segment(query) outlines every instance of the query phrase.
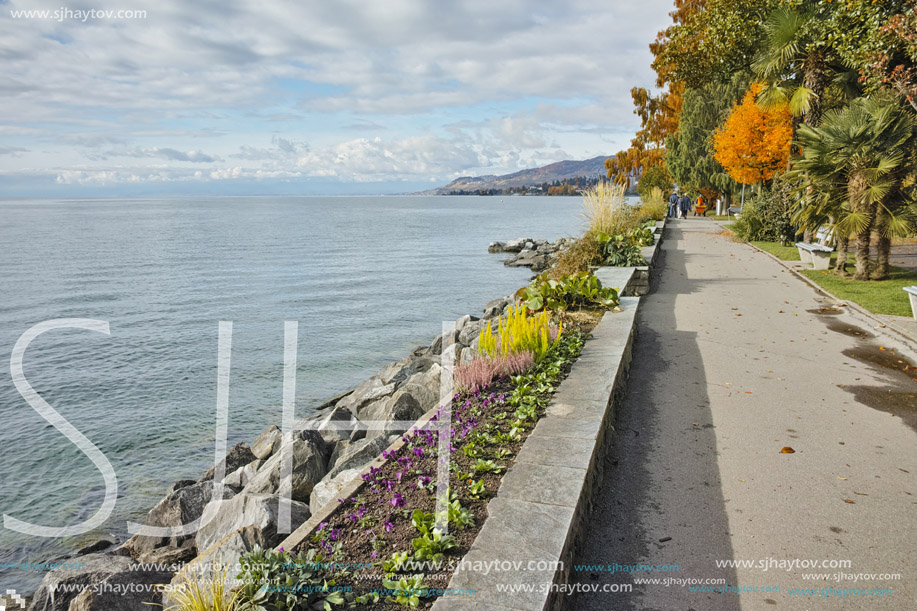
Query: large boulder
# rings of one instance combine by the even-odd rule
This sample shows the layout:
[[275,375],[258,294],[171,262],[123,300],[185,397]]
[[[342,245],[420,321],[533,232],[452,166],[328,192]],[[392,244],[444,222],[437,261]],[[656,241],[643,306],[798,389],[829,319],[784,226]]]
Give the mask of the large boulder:
[[333,478],[347,469],[360,469],[381,454],[390,445],[387,436],[377,436],[352,442],[341,442],[336,445],[330,461],[332,466],[328,473],[328,478]]
[[[147,515],[144,524],[151,526],[176,528],[195,521],[202,515],[205,507],[213,499],[214,489],[214,482],[210,480],[179,488],[159,502]],[[186,541],[193,539],[193,535],[174,535],[170,537],[151,536],[138,534],[130,538],[121,548],[135,558],[160,547],[169,547],[176,548],[183,547]],[[222,495],[218,500],[230,498],[236,493],[229,487],[223,486]]]
[[229,474],[224,478],[223,483],[235,489],[240,490],[256,475],[258,471],[265,461],[261,460],[255,460]]
[[506,308],[514,302],[513,298],[509,296],[497,299],[488,302],[485,306],[482,318],[487,319],[500,316]]
[[371,426],[366,432],[366,439],[394,432],[401,434],[408,428],[403,425],[391,424],[395,421],[408,421],[413,423],[425,413],[424,405],[430,401],[432,393],[424,387],[414,384],[406,384],[390,398],[381,400],[367,406],[361,414],[361,421]]
[[134,564],[130,558],[111,554],[93,553],[74,559],[68,567],[50,571],[45,575],[33,596],[32,601],[29,607],[30,611],[67,611],[71,602],[85,589],[99,583],[112,576],[129,570]]
[[[200,550],[206,550],[238,529],[245,527],[254,527],[260,531],[262,540],[268,545],[279,544],[282,537],[278,535],[279,496],[275,495],[252,494],[242,493],[226,501],[222,501],[212,514],[210,508],[205,515],[205,523],[195,535],[195,546]],[[293,531],[310,517],[309,506],[303,502],[291,501],[291,526]]]
[[332,444],[346,440],[351,440],[365,436],[365,430],[352,412],[346,407],[337,407],[314,414],[304,419],[300,424],[304,422],[309,423],[310,428],[318,432],[327,444]]
[[85,589],[70,602],[68,611],[133,611],[161,606],[161,588],[155,586],[169,584],[173,576],[172,572],[156,570],[136,569],[115,573],[102,580],[96,587]]
[[395,383],[384,384],[379,378],[373,377],[363,383],[359,386],[350,394],[339,401],[335,406],[346,409],[359,418],[359,411],[364,405],[381,398],[391,395],[395,389]]
[[[414,375],[406,381],[402,388],[406,388],[409,385],[416,385],[425,388],[433,393],[435,397],[439,398],[442,368],[437,362],[426,371]],[[437,400],[434,397],[434,402]]]
[[324,506],[333,500],[339,499],[339,493],[347,484],[360,475],[360,469],[346,469],[341,471],[331,478],[327,476],[313,488],[310,498],[309,506],[312,514],[316,513]]
[[282,438],[282,432],[276,425],[272,425],[262,432],[252,445],[251,448],[253,455],[258,459],[265,460],[279,449]]
[[475,319],[464,325],[458,336],[458,342],[465,346],[471,345],[478,337],[484,326],[485,322],[482,320]]
[[222,464],[224,467],[224,477],[229,474],[257,459],[249,445],[245,443],[239,443],[230,450],[222,461],[208,470],[199,481],[204,481],[213,480],[216,467]]
[[520,238],[518,239],[512,240],[505,242],[503,248],[503,252],[517,253],[521,251],[525,247],[526,243],[530,243],[530,238]]
[[[291,435],[292,449],[292,500],[308,502],[310,493],[315,484],[321,480],[328,470],[328,459],[330,448],[317,431],[306,430],[297,432]],[[281,475],[282,450],[278,450],[274,455],[270,457],[243,489],[244,494],[276,494],[279,490]]]

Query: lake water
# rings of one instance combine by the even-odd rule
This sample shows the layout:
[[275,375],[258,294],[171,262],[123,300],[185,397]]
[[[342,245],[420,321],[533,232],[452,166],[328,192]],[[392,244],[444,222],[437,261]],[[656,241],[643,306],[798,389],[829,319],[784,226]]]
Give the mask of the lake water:
[[[19,336],[40,321],[69,317],[99,319],[110,323],[110,335],[81,330],[54,330],[35,339],[24,356],[24,374],[36,391],[105,453],[118,475],[119,493],[115,511],[100,531],[77,539],[37,538],[0,528],[0,588],[33,591],[43,574],[4,567],[3,563],[42,562],[102,536],[126,537],[126,520],[142,518],[177,478],[197,479],[213,459],[218,321],[233,321],[229,443],[248,441],[281,417],[284,320],[298,320],[297,418],[323,399],[352,387],[440,333],[442,321],[480,312],[487,301],[509,294],[529,281],[530,270],[502,266],[503,255],[487,254],[489,241],[526,237],[553,239],[582,232],[581,198],[541,197],[203,198],[159,200],[0,200],[0,359],[6,363]],[[89,459],[32,409],[15,390],[8,365],[0,366],[0,512],[37,524],[60,526],[81,522],[97,510],[105,493],[102,476]]]

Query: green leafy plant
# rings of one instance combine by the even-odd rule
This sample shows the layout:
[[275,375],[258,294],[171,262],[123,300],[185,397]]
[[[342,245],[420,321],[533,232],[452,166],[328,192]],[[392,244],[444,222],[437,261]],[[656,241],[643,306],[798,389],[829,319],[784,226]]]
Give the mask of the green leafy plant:
[[395,594],[386,597],[387,601],[413,608],[420,606],[420,599],[426,597],[428,589],[423,582],[423,575],[418,574],[408,577],[403,577],[396,581],[392,579],[383,580],[383,587]]
[[485,483],[481,480],[474,481],[470,481],[468,489],[470,496],[475,499],[480,499],[487,495],[488,492]]
[[478,472],[482,472],[499,473],[503,471],[504,467],[496,463],[492,460],[488,460],[478,459],[475,463],[475,470]]
[[394,573],[398,572],[408,564],[410,556],[408,551],[398,553],[393,553],[388,560],[383,561],[382,566],[383,570],[387,573]]
[[600,280],[595,275],[583,273],[570,275],[560,280],[551,279],[546,272],[535,278],[531,284],[517,292],[517,297],[522,299],[526,307],[531,311],[546,310],[567,310],[585,307],[602,307],[611,308],[619,305],[619,297],[616,289],[603,287]]
[[604,264],[611,266],[640,266],[646,264],[645,258],[642,256],[640,244],[631,236],[627,234],[616,234],[612,235],[602,234],[597,237],[602,246],[604,257]]
[[411,540],[415,558],[420,561],[438,561],[442,559],[444,552],[457,546],[456,538],[452,535],[444,534],[434,528],[433,530]]
[[243,569],[238,578],[243,584],[239,592],[239,611],[289,611],[311,607],[318,607],[329,611],[333,605],[345,604],[344,592],[334,590],[335,581],[330,572],[320,569],[332,560],[312,549],[304,554],[292,554],[256,547],[241,558],[240,563]]

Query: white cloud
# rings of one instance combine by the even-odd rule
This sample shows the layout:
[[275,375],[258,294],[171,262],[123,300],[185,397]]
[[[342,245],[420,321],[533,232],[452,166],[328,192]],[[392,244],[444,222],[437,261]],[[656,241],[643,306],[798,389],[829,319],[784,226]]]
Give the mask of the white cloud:
[[[0,154],[27,167],[64,167],[64,181],[229,180],[235,177],[322,176],[348,180],[442,176],[556,160],[558,155],[584,156],[607,140],[618,142],[635,124],[628,92],[632,85],[652,85],[647,45],[667,22],[671,0],[598,4],[584,0],[472,0],[292,2],[277,0],[218,1],[132,0],[130,9],[147,11],[147,19],[70,21],[11,18],[9,9],[61,9],[58,0],[11,0],[0,13],[0,59],[4,76],[0,90],[0,135],[10,136]],[[129,172],[112,164],[124,158],[160,160],[190,167],[180,176],[175,168],[139,167]],[[352,139],[354,128],[372,134],[386,129],[396,137]],[[125,9],[118,0],[94,0],[91,9]],[[224,159],[233,159],[232,167],[220,167]]]

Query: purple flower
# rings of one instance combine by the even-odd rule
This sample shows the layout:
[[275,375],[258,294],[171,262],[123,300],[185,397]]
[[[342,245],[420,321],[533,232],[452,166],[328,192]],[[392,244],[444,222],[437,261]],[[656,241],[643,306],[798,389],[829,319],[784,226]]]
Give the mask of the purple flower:
[[330,523],[326,522],[321,522],[318,527],[318,532],[320,532],[324,530],[328,525]]
[[372,559],[373,558],[377,558],[378,557],[378,553],[375,551],[374,550],[371,554]]
[[396,452],[393,450],[386,450],[382,452],[382,456],[387,460],[390,459],[395,456]]
[[330,531],[329,536],[332,541],[337,541],[341,533],[341,530],[335,528]]
[[394,526],[392,522],[387,520],[384,524],[384,528],[385,532],[390,532],[393,530]]
[[405,505],[405,501],[401,493],[396,492],[390,503],[395,507],[402,507]]
[[285,551],[283,547],[280,547],[278,551],[280,552],[278,553],[283,553]]
[[424,455],[424,451],[422,448],[418,447],[414,449],[414,453],[417,457],[421,457],[421,459]]

